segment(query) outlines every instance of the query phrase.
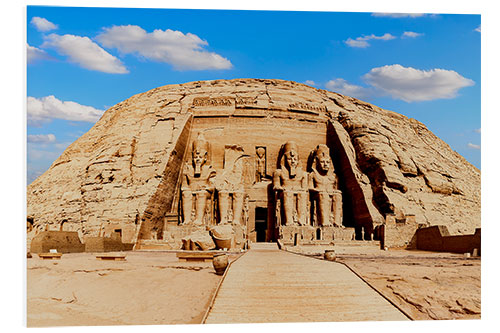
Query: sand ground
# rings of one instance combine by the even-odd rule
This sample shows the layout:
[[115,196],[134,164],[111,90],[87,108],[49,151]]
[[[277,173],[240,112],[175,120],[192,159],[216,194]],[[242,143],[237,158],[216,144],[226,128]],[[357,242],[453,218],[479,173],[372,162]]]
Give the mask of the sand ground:
[[[156,252],[126,252],[126,261],[102,261],[96,259],[95,254],[85,253],[64,254],[60,260],[42,260],[35,255],[27,262],[27,327],[57,326],[102,325],[190,324],[200,323],[219,282],[222,276],[216,275],[211,262],[180,262],[174,253]],[[231,261],[236,256],[230,256]]]
[[[344,263],[379,292],[415,320],[481,319],[481,257],[465,258],[463,254],[459,254],[397,249],[385,251],[374,248],[364,248],[335,246],[338,262]],[[296,247],[289,250],[299,252],[320,258],[327,247]]]
[[[85,253],[65,254],[61,260],[40,260],[36,254],[27,262],[27,327],[98,325],[196,324],[200,323],[221,278],[215,274],[211,262],[179,262],[174,253],[156,252],[127,252],[127,261],[101,261],[96,259],[94,254]],[[345,264],[383,295],[416,320],[443,319],[479,319],[481,315],[481,258],[465,259],[463,255],[417,251],[396,250],[382,251],[374,248],[336,247],[337,261]],[[320,258],[324,248],[297,247],[288,250],[303,253]],[[232,255],[229,260],[234,260],[237,255]]]

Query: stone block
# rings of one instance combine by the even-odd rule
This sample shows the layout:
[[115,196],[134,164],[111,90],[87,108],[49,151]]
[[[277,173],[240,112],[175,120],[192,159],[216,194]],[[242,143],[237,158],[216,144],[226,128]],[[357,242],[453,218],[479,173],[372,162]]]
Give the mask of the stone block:
[[50,249],[56,249],[60,253],[73,253],[84,252],[85,248],[85,245],[81,243],[80,239],[77,232],[65,231],[43,231],[38,234],[32,239],[31,244],[30,253],[46,253],[50,251]]

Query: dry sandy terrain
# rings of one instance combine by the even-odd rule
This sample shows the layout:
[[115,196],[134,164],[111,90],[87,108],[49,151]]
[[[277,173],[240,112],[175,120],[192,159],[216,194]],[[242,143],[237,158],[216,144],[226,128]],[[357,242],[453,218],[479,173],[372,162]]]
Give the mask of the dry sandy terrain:
[[[100,261],[89,253],[65,254],[61,260],[40,260],[36,254],[27,263],[27,321],[29,327],[53,326],[169,324],[200,323],[221,277],[216,275],[210,262],[179,262],[174,253],[148,252],[127,252],[127,261]],[[415,320],[442,319],[479,319],[481,311],[481,262],[479,258],[467,258],[455,254],[397,250],[382,251],[372,247],[336,247],[337,261],[344,263],[382,294]],[[296,247],[288,250],[318,256],[324,252],[324,248]],[[230,261],[237,257],[232,255]]]
[[127,252],[126,261],[105,261],[97,260],[95,255],[87,253],[64,254],[60,260],[42,260],[35,254],[27,263],[27,327],[54,326],[101,325],[177,324],[200,323],[213,294],[222,276],[216,275],[211,262],[179,262],[174,253],[146,252]]
[[[481,258],[466,258],[462,255],[447,253],[435,253],[423,251],[396,250],[382,251],[376,248],[348,247],[336,247],[337,261],[344,263],[384,296],[394,303],[414,320],[481,319]],[[319,257],[325,248],[302,247],[289,250],[296,252],[300,252]]]
[[468,259],[448,257],[422,258],[394,257],[369,259],[351,258],[340,259],[385,296],[395,303],[415,320],[446,319],[480,319],[481,309],[481,261],[477,259]]

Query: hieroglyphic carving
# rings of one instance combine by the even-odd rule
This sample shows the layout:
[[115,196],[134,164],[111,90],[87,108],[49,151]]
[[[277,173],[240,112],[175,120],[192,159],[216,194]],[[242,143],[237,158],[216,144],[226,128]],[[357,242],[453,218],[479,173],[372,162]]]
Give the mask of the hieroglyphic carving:
[[296,102],[294,103],[290,103],[288,107],[290,109],[299,110],[303,110],[317,112],[326,112],[327,110],[326,106],[322,105],[317,105],[300,102]]
[[309,187],[316,214],[316,225],[323,226],[341,225],[341,204],[342,197],[341,193],[338,189],[338,181],[330,155],[329,148],[323,144],[319,144],[313,152],[313,159],[311,169],[312,170],[309,174]]
[[257,100],[255,98],[251,97],[236,97],[235,102],[236,107],[250,106],[253,105],[257,104]]
[[216,97],[212,98],[206,97],[197,97],[193,99],[192,106],[195,107],[218,107],[231,106],[235,104],[235,99],[232,97]]
[[298,148],[295,142],[289,141],[282,147],[283,151],[283,155],[280,161],[280,167],[273,173],[273,185],[276,195],[277,201],[281,201],[281,212],[277,212],[284,217],[283,225],[291,225],[296,224],[303,225],[307,225],[307,210],[308,188],[308,178],[307,173],[303,170],[299,159]]
[[213,182],[216,172],[212,167],[208,159],[209,149],[209,144],[204,138],[201,133],[197,139],[193,141],[192,148],[192,160],[186,163],[183,170],[183,176],[181,188],[182,198],[183,224],[191,224],[202,225],[206,221],[207,209],[207,202],[211,201],[214,188]]

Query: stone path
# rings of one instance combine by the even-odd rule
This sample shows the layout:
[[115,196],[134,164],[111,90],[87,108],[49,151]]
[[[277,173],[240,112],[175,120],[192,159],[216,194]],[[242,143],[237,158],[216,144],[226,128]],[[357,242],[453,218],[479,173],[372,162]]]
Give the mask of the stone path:
[[275,244],[253,244],[252,249],[232,264],[222,284],[211,310],[204,323],[244,323],[354,321],[409,320],[406,316],[371,288],[342,264],[319,260],[278,250]]

